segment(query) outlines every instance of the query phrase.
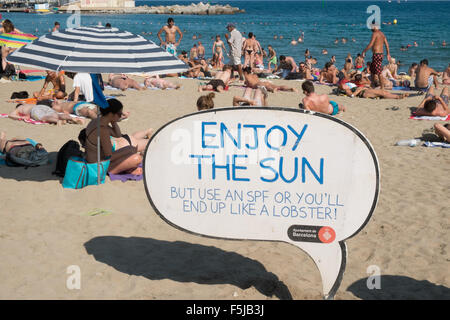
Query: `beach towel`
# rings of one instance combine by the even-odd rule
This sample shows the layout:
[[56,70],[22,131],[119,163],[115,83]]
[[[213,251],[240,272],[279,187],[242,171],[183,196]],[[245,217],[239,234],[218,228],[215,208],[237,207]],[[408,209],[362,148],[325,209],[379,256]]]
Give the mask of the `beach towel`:
[[37,99],[35,98],[28,98],[26,99],[19,99],[7,100],[7,102],[14,103],[31,104],[37,104]]
[[450,121],[450,115],[445,116],[447,117],[433,116],[419,116],[411,115],[409,119],[421,120],[425,120],[442,121]]
[[400,87],[393,87],[392,90],[398,90],[409,91],[412,89],[409,87],[404,87],[398,86]]
[[[138,181],[142,180],[143,179],[143,175],[138,175],[123,173],[125,174],[114,174],[108,173],[109,176],[111,181],[119,180],[123,182],[125,182],[129,180]],[[142,164],[140,164],[139,167],[142,168]]]
[[423,146],[428,147],[435,147],[450,148],[450,143],[442,142],[437,142],[425,141],[423,144]]
[[[34,120],[30,118],[31,119],[18,119],[20,122],[20,120],[30,124],[36,124],[34,125],[43,124],[48,124],[49,122],[40,121]],[[7,114],[0,114],[0,118],[7,118],[10,116]],[[79,118],[88,119],[82,116],[78,116],[70,114],[72,115],[69,116]]]
[[20,78],[18,77],[13,80],[17,81],[28,81],[32,82],[42,80],[46,78],[46,76],[26,76],[26,78]]

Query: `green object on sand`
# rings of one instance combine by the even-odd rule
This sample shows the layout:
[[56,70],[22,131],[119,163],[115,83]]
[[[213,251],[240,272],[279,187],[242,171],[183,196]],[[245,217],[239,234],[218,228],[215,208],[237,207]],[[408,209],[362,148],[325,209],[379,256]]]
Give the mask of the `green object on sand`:
[[87,215],[92,216],[103,215],[107,215],[111,214],[111,212],[103,209],[96,209],[98,208],[94,209],[88,212]]

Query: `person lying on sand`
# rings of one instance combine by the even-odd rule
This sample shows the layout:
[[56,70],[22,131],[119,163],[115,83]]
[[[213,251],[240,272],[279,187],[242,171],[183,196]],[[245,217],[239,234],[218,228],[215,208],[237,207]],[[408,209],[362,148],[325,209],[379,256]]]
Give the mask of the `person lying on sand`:
[[132,88],[141,91],[146,89],[146,87],[142,87],[136,80],[130,78],[126,75],[124,74],[120,74],[110,73],[108,79],[108,84],[113,87],[121,90],[124,91],[129,88]]
[[257,75],[253,74],[252,75],[251,68],[247,67],[243,69],[243,72],[245,80],[245,84],[246,86],[254,89],[258,89],[258,87],[265,87],[269,92],[286,91],[297,92],[299,91],[295,88],[290,87],[282,85],[278,86],[268,81],[260,81]]
[[234,96],[233,99],[233,103],[232,101],[233,106],[268,106],[267,101],[268,93],[266,88],[264,87],[260,87],[256,89],[253,89],[249,87],[245,88],[243,96]]
[[439,116],[444,117],[450,114],[450,110],[448,106],[449,100],[448,87],[443,88],[442,92],[441,92],[440,96],[434,95],[434,88],[431,87],[428,91],[424,99],[418,107],[414,114],[417,116]]
[[[51,101],[51,108],[57,112],[60,113],[73,114],[81,117],[85,117],[91,119],[97,119],[97,105],[87,102],[83,101],[79,102],[69,101],[57,100]],[[130,112],[123,112],[121,120],[128,118]]]
[[225,65],[222,71],[217,72],[214,79],[210,80],[207,84],[198,86],[198,91],[201,92],[204,90],[213,90],[219,92],[223,92],[230,82],[232,71],[232,67],[228,65]]
[[364,98],[375,98],[394,99],[402,99],[409,96],[409,93],[395,94],[390,92],[383,89],[376,89],[364,87],[359,87],[355,89],[356,90],[352,93],[352,97],[355,96],[355,97]]
[[156,88],[158,88],[164,90],[169,88],[170,89],[178,89],[182,86],[178,84],[174,84],[157,76],[155,77],[150,77],[145,79],[144,82],[145,87]]
[[327,114],[334,115],[338,114],[340,111],[344,112],[346,111],[346,107],[335,102],[330,100],[326,94],[319,95],[315,93],[314,85],[312,81],[309,80],[302,83],[302,90],[306,97],[302,99],[302,108]]
[[55,124],[60,125],[68,123],[84,124],[84,119],[76,117],[73,117],[68,114],[64,113],[58,113],[50,107],[46,105],[36,104],[38,105],[30,104],[17,104],[16,109],[9,114],[9,118],[16,120],[27,119],[32,119],[37,121],[41,121]]
[[[42,88],[39,92],[34,92],[33,95],[37,100],[56,99],[63,99],[67,96],[65,84],[65,80],[64,73],[46,70],[47,75]],[[52,83],[53,89],[46,91],[49,83]]]
[[450,124],[446,124],[444,125],[437,123],[434,126],[435,133],[444,141],[450,143]]

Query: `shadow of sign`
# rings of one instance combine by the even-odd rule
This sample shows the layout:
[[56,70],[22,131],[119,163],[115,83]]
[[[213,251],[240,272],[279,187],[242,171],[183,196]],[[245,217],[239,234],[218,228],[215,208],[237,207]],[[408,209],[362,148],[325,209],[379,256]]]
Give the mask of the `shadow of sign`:
[[172,242],[148,238],[132,237],[128,238],[114,236],[95,237],[84,244],[88,253],[94,256],[96,260],[111,266],[119,271],[130,275],[143,276],[151,280],[169,279],[180,282],[194,282],[200,284],[230,284],[243,289],[253,287],[266,296],[270,297],[274,296],[280,299],[287,300],[293,299],[287,287],[274,273],[267,271],[261,263],[233,252],[228,252],[212,246],[207,246],[179,241]]
[[418,280],[405,276],[385,275],[380,277],[381,289],[368,289],[367,284],[367,278],[361,279],[357,281],[348,287],[347,290],[351,292],[356,296],[364,300],[442,300],[446,300],[450,299],[450,288],[441,285],[437,285],[426,280]]

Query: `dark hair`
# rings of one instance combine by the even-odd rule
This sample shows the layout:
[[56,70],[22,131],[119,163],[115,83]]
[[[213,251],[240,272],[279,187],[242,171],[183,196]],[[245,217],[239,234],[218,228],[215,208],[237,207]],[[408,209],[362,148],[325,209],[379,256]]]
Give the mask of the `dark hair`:
[[416,63],[412,63],[411,67],[414,67],[419,65]]
[[422,64],[427,65],[428,65],[428,60],[426,59],[424,59],[420,61],[421,66]]
[[302,87],[303,91],[306,91],[308,93],[313,93],[314,91],[314,86],[312,82],[313,81],[308,80],[304,82],[303,81]]
[[356,76],[355,74],[355,80],[359,82],[360,81],[362,80],[362,75],[361,74],[357,74]]
[[253,37],[253,33],[251,32],[248,33],[248,38],[252,38]]
[[15,108],[16,108],[16,109],[22,105],[24,105],[22,103],[18,103]]
[[110,113],[116,114],[122,111],[123,110],[123,106],[121,102],[118,100],[114,98],[112,98],[107,100],[108,103],[108,107],[106,108],[100,108],[100,111],[103,116],[104,116]]
[[215,96],[214,92],[212,92],[207,95],[199,97],[197,101],[197,107],[199,111],[201,110],[205,110],[214,108],[214,103],[213,99]]
[[340,81],[344,79],[345,77],[344,73],[341,71],[339,71],[337,76],[339,80]]
[[45,99],[47,100],[43,100],[37,101],[37,104],[42,105],[49,106],[47,107],[52,107],[52,104],[53,100]]
[[111,28],[111,24],[110,23],[106,23],[105,27],[107,28]]
[[79,134],[78,139],[80,143],[83,148],[85,147],[87,137],[86,132],[86,128],[85,128],[81,130]]
[[325,64],[325,68],[328,70],[333,64],[332,62],[328,62]]
[[167,23],[174,22],[174,19],[171,17],[169,17],[167,21]]
[[424,105],[424,109],[429,112],[431,112],[435,110],[436,106],[436,101],[434,99],[427,101]]
[[280,55],[279,57],[280,61],[283,61],[287,58],[283,55]]
[[249,66],[245,67],[243,70],[243,72],[248,73],[250,74],[252,71],[251,67]]
[[56,21],[54,24],[55,26],[60,25],[60,23]]
[[9,19],[5,19],[2,23],[2,25],[4,29],[3,33],[9,33],[15,30],[15,28],[13,24]]

